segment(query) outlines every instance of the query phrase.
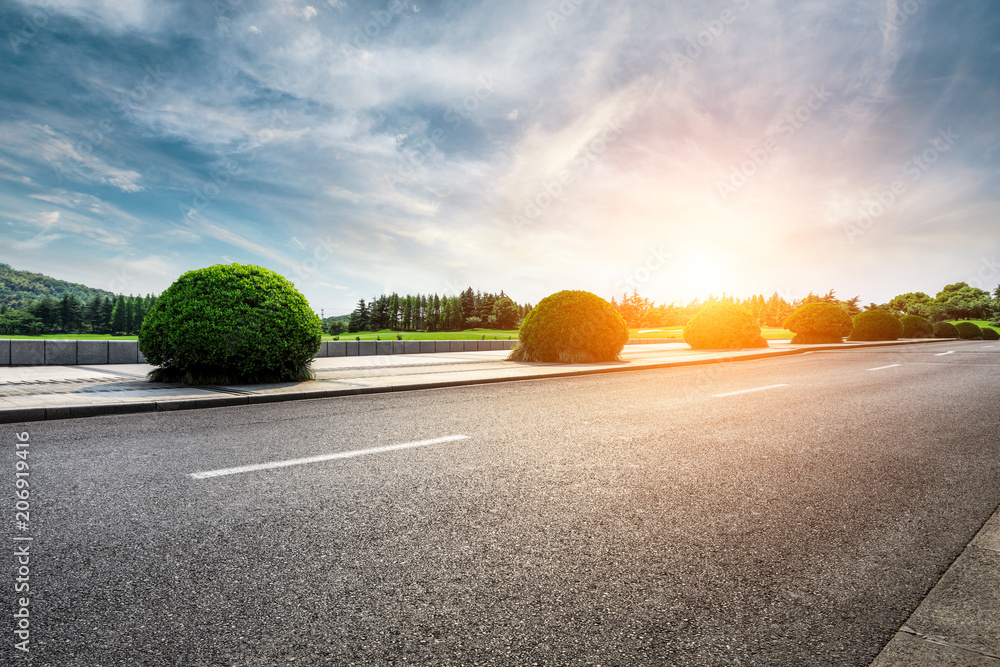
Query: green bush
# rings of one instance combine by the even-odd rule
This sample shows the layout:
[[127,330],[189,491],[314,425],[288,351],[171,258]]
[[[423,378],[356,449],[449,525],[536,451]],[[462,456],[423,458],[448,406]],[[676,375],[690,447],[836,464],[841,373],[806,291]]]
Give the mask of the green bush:
[[984,340],[1000,340],[1000,332],[992,328],[988,327],[982,327],[982,334]]
[[796,334],[792,339],[791,343],[842,343],[844,337],[851,333],[853,326],[852,320],[842,308],[836,304],[823,302],[816,302],[802,305],[786,318],[783,327]]
[[899,319],[890,313],[877,309],[860,313],[853,318],[854,328],[848,340],[853,341],[887,341],[896,340],[902,335],[903,327]]
[[915,315],[905,315],[899,319],[903,327],[902,338],[930,338],[934,336],[934,328],[928,320],[922,317]]
[[948,322],[939,322],[934,325],[933,332],[935,338],[959,338],[959,333],[956,327],[952,324]]
[[621,351],[629,338],[629,329],[621,315],[605,300],[589,292],[576,290],[565,290],[543,298],[525,317],[519,331],[519,342],[507,358],[514,361],[569,363],[587,363],[619,360]]
[[745,310],[734,304],[726,302],[716,302],[707,304],[697,311],[688,322],[683,331],[684,340],[693,349],[731,349],[768,347],[768,343],[761,335],[760,327],[754,318]]
[[320,321],[305,299],[288,280],[264,267],[235,264],[216,265],[182,274],[160,297],[145,317],[139,336],[139,347],[148,362],[159,367],[149,374],[149,380],[190,384],[241,384],[305,380],[312,376],[310,364],[320,345],[322,330]]
[[970,340],[983,340],[983,333],[981,328],[973,322],[962,321],[954,325],[960,338]]

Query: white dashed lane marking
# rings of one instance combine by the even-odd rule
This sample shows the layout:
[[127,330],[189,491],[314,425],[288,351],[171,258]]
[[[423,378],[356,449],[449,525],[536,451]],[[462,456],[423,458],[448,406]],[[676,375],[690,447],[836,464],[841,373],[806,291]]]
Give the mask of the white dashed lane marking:
[[383,453],[467,439],[471,436],[461,435],[455,435],[437,438],[360,450],[354,450],[310,457],[257,464],[192,473],[188,475],[195,479],[202,479],[279,468],[351,458],[372,454]]
[[714,395],[712,397],[724,397],[760,391],[789,386],[788,384],[777,384],[768,386],[723,393]]

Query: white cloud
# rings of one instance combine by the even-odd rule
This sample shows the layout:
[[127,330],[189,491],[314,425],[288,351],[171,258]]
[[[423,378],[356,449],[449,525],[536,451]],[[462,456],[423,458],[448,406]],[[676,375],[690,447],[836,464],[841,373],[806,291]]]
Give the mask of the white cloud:
[[117,33],[142,31],[147,32],[159,30],[174,13],[175,7],[172,3],[153,0],[59,0],[55,2],[51,0],[16,0],[34,11],[47,16],[54,12],[70,16],[85,23]]
[[14,152],[26,159],[40,160],[46,163],[60,175],[81,181],[111,185],[125,192],[138,192],[144,189],[140,184],[141,176],[137,171],[111,166],[93,153],[83,150],[84,146],[94,149],[88,142],[80,142],[77,147],[66,137],[50,126],[20,122],[0,124],[0,139],[7,150]]

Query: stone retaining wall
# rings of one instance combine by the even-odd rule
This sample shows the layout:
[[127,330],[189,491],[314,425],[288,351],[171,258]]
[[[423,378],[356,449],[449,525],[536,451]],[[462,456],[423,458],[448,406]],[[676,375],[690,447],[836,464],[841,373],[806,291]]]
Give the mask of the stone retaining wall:
[[[145,363],[145,358],[139,350],[137,340],[55,340],[33,339],[0,339],[0,366],[22,365],[29,366],[54,365],[85,365]],[[316,358],[335,357],[496,350],[510,350],[517,340],[390,341],[323,341],[317,353]]]

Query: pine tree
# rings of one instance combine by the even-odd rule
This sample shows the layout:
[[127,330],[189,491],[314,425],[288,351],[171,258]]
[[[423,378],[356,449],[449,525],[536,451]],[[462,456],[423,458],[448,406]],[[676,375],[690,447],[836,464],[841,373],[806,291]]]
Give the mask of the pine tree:
[[412,312],[413,299],[411,295],[407,295],[404,300],[403,304],[402,325],[403,330],[407,331],[411,330]]
[[[463,315],[463,320],[468,318],[473,317],[477,315],[476,302],[475,294],[470,286],[466,290],[462,292],[460,296]],[[463,321],[463,328],[466,323]]]
[[65,333],[81,331],[84,312],[84,306],[78,298],[73,293],[64,293],[60,309],[61,313],[62,329]]
[[114,298],[110,296],[103,298],[102,303],[100,321],[100,327],[101,333],[110,333],[112,326],[112,317],[114,306]]
[[83,323],[89,326],[91,333],[95,333],[100,321],[101,313],[102,299],[100,295],[94,294],[88,301],[84,309],[83,316]]
[[442,300],[441,317],[441,328],[444,330],[453,330],[453,300],[450,298],[446,298]]
[[133,315],[133,327],[135,332],[140,333],[146,312],[146,306],[147,300],[140,295],[136,297],[135,304],[135,311]]
[[348,325],[348,332],[354,333],[368,329],[368,320],[369,318],[368,309],[364,299],[360,299],[356,308],[350,315]]
[[508,297],[504,296],[495,301],[492,316],[495,320],[497,328],[502,329],[510,329],[514,328],[517,322],[519,314],[516,304]]
[[400,303],[398,294],[394,292],[389,299],[389,328],[393,330],[397,330],[401,327],[399,325]]
[[126,310],[125,297],[119,293],[113,303],[111,318],[111,334],[117,334],[125,332],[126,316]]
[[124,327],[123,331],[130,334],[134,332],[135,297],[130,294],[125,300],[125,308]]

